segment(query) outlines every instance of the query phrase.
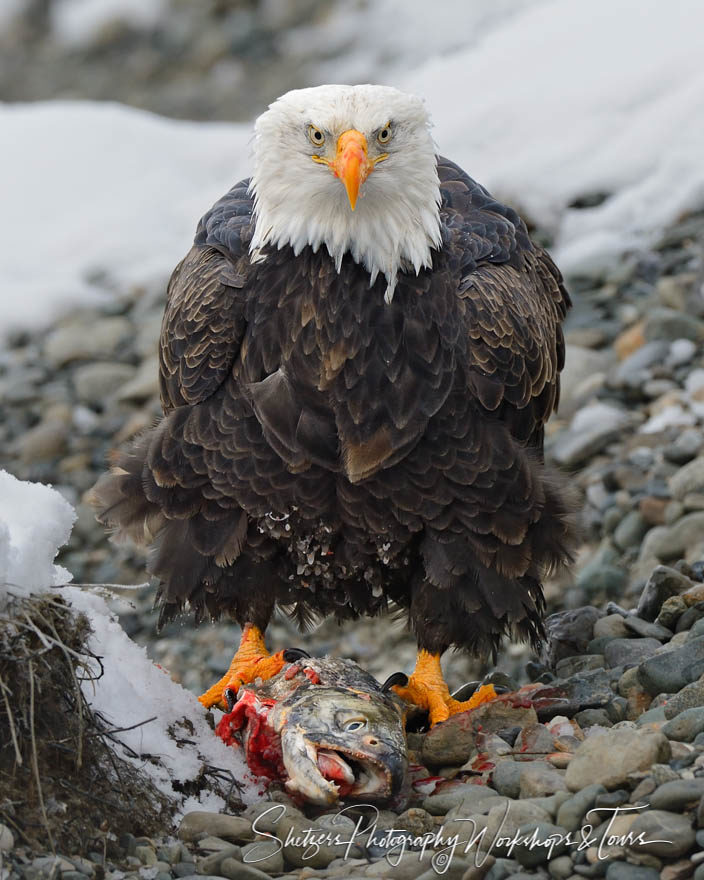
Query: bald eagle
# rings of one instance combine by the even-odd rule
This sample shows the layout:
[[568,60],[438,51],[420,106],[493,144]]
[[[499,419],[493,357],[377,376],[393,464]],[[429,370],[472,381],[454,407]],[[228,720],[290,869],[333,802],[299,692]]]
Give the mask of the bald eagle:
[[572,538],[567,494],[542,462],[544,424],[557,405],[565,348],[560,324],[570,303],[560,273],[546,252],[531,241],[523,221],[452,162],[436,154],[423,101],[387,86],[325,86],[288,92],[256,120],[253,176],[236,185],[201,219],[192,248],[172,273],[160,338],[160,384],[164,418],[116,457],[92,490],[98,518],[121,536],[153,547],[148,570],[157,578],[162,624],[190,605],[198,619],[228,614],[244,628],[229,672],[200,698],[205,706],[220,704],[243,683],[275,674],[283,664],[283,650],[269,655],[262,635],[277,605],[303,623],[332,614],[340,620],[382,612],[390,602],[406,611],[420,647],[415,671],[398,693],[429,710],[432,724],[469,705],[452,700],[440,668],[440,655],[452,645],[480,654],[495,652],[503,634],[540,642],[544,604],[541,579],[570,557]]

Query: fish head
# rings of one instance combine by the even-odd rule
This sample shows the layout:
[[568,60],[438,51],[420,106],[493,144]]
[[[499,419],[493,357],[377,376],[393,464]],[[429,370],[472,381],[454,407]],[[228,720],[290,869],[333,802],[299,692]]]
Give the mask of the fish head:
[[334,804],[339,799],[368,802],[388,801],[399,792],[407,771],[407,749],[402,714],[393,697],[380,691],[373,693],[337,687],[312,686],[273,708],[268,721],[280,732],[282,760],[286,770],[288,791],[310,802],[326,805]]

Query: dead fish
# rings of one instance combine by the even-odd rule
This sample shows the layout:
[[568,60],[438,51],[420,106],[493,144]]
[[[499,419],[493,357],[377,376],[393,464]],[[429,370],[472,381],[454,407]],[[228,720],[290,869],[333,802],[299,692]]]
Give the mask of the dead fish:
[[284,655],[290,662],[275,677],[243,686],[236,695],[229,694],[230,711],[218,722],[217,733],[229,745],[242,745],[249,768],[256,774],[283,781],[289,793],[301,800],[320,805],[330,805],[340,800],[377,803],[391,801],[401,792],[406,774],[408,761],[402,704],[388,688],[396,681],[390,680],[383,685],[352,661],[333,657],[312,658],[299,651],[289,651]]

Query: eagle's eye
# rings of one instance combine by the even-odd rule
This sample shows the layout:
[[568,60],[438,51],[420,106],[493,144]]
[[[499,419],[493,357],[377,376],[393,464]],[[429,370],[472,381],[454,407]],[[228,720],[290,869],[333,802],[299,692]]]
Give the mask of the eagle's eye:
[[308,130],[308,135],[309,139],[313,145],[317,147],[322,146],[325,142],[325,136],[319,129],[312,125],[309,125]]
[[377,133],[377,139],[378,143],[383,145],[389,142],[392,135],[391,126],[389,122]]

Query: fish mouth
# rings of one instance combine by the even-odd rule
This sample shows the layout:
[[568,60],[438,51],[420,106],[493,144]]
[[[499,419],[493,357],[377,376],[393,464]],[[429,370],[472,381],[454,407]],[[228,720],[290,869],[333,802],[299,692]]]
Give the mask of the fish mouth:
[[392,794],[393,780],[392,768],[386,766],[383,760],[355,749],[326,742],[313,743],[300,728],[289,728],[282,732],[282,757],[288,778],[285,784],[290,793],[312,803],[329,806],[341,799],[386,799]]
[[386,798],[391,794],[392,776],[390,769],[381,761],[359,751],[319,743],[317,747],[317,767],[323,777],[337,787],[339,797],[348,798],[368,797],[377,798]]

